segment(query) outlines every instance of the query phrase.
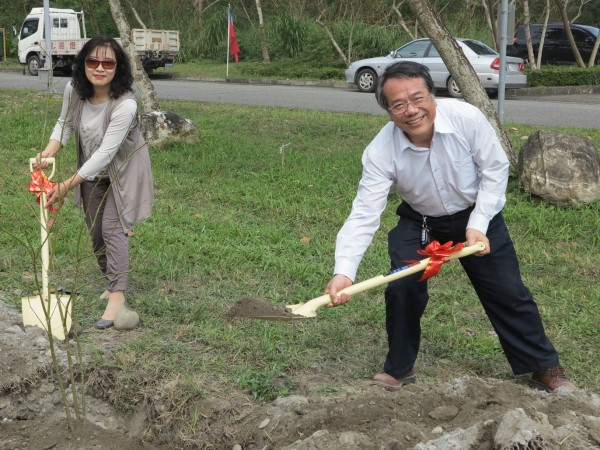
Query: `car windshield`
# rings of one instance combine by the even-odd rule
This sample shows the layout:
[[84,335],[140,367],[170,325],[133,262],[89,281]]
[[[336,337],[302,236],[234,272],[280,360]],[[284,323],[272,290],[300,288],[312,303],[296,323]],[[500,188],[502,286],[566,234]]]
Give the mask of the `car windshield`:
[[398,49],[395,54],[396,57],[409,58],[422,58],[430,44],[430,42],[427,38],[423,40],[417,40],[410,43]]
[[581,25],[581,28],[588,30],[590,32],[597,38],[600,31],[599,29],[594,27],[590,26]]
[[461,41],[478,55],[495,55],[498,53],[480,41],[468,40]]

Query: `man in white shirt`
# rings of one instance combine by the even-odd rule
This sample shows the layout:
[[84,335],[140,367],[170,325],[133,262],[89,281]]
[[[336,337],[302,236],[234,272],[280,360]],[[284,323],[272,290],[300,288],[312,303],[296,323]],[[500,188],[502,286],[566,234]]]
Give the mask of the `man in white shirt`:
[[[397,226],[389,232],[388,249],[393,270],[405,266],[407,261],[422,259],[418,252],[431,240],[485,244],[485,250],[459,260],[469,277],[496,332],[514,374],[533,373],[530,383],[549,392],[558,388],[571,387],[552,344],[546,336],[539,312],[531,294],[521,279],[517,257],[501,212],[504,206],[509,167],[508,159],[491,125],[479,109],[467,103],[451,99],[438,100],[434,98],[435,89],[427,68],[419,63],[399,62],[389,66],[380,78],[376,94],[377,102],[388,112],[390,120],[368,146],[362,156],[363,172],[351,213],[337,236],[334,275],[326,289],[335,307],[349,300],[348,294],[337,295],[339,291],[353,283],[360,261],[380,224],[380,216],[386,207],[389,190],[394,184],[403,201],[396,211],[400,218]],[[414,367],[420,344],[420,320],[429,298],[426,281],[419,282],[420,273],[390,282],[385,292],[387,329],[389,350],[382,372],[374,376],[374,383],[391,391],[415,381]]]

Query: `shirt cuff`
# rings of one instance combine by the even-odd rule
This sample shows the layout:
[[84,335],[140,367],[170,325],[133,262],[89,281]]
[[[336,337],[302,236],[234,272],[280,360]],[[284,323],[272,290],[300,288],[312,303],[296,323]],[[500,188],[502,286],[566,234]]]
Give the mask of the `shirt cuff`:
[[339,274],[343,275],[349,278],[354,282],[355,280],[356,274],[358,267],[356,263],[350,260],[346,259],[340,259],[336,261],[334,269],[334,275]]
[[489,220],[485,215],[476,213],[475,211],[471,213],[467,226],[467,228],[472,228],[482,232],[483,234],[487,234],[489,224]]

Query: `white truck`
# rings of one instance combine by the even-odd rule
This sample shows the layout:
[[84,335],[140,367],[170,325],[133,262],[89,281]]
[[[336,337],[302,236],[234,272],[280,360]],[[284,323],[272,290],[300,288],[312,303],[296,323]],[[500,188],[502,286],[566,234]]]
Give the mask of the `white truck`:
[[[51,32],[51,52],[53,69],[59,69],[68,74],[72,71],[73,63],[78,52],[89,39],[86,32],[84,13],[69,9],[49,8]],[[130,38],[147,73],[151,73],[153,69],[161,67],[171,67],[179,51],[179,32],[175,30],[132,29]],[[24,21],[19,34],[18,46],[19,62],[25,66],[29,74],[36,76],[40,67],[44,67],[46,52],[44,8],[33,8]]]

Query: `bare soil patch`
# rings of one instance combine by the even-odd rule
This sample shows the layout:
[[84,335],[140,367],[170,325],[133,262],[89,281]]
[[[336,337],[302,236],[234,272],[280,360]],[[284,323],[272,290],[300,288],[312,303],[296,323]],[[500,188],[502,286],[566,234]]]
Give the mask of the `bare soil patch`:
[[243,298],[234,303],[229,310],[227,315],[230,320],[237,318],[247,318],[267,320],[304,320],[306,318],[292,312],[284,306],[274,304],[270,302],[254,298]]
[[[326,373],[298,377],[298,395],[283,397],[267,404],[258,403],[243,393],[227,393],[220,390],[218,380],[206,380],[207,396],[198,402],[199,419],[193,430],[183,432],[181,423],[164,419],[175,412],[162,394],[178,389],[177,384],[165,386],[137,410],[125,413],[114,409],[105,399],[108,393],[88,388],[86,420],[76,423],[74,431],[68,431],[57,385],[50,371],[48,343],[43,331],[35,328],[22,329],[20,313],[0,303],[0,449],[36,450],[41,449],[164,449],[189,448],[266,450],[270,449],[297,450],[334,449],[379,450],[412,449],[425,450],[448,449],[600,449],[600,396],[578,389],[550,394],[531,389],[520,381],[505,381],[485,378],[465,377],[449,380],[420,380],[396,392],[389,392],[362,380],[341,387],[334,393],[322,396],[317,389],[328,377]],[[144,329],[126,333],[114,331],[92,333],[92,339],[108,351],[122,339],[131,339]],[[92,372],[90,386],[100,386],[102,374]]]

